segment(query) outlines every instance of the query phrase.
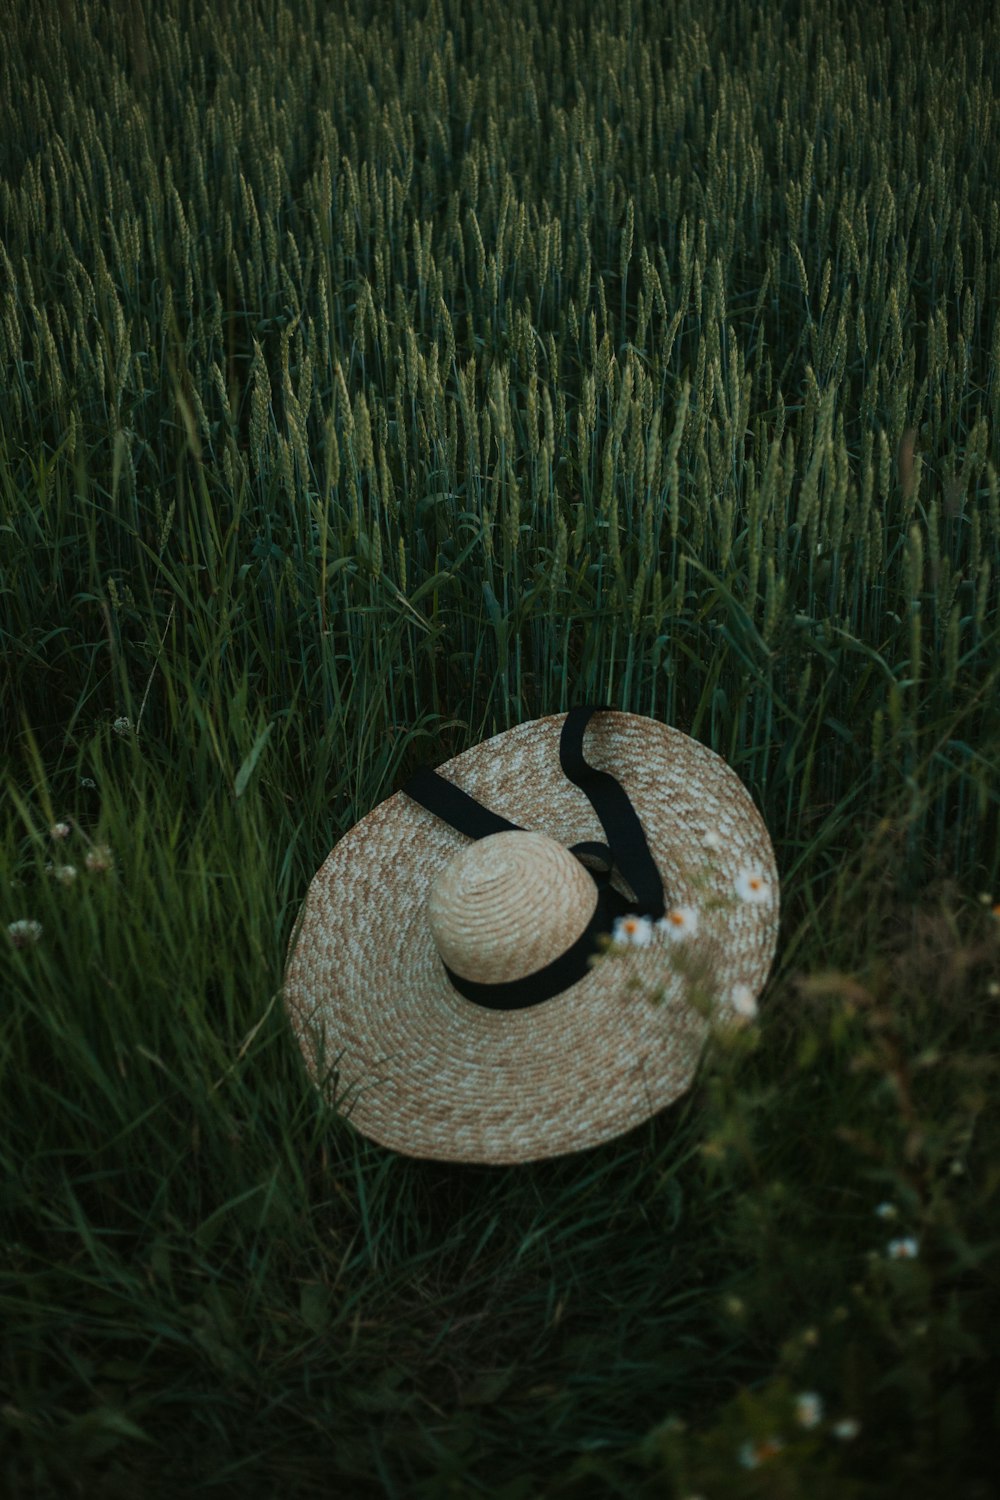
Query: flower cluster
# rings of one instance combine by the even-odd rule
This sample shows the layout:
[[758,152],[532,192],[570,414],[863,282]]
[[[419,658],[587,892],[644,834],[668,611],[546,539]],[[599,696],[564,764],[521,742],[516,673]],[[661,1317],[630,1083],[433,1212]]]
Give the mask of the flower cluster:
[[7,929],[9,938],[13,945],[18,948],[25,948],[35,944],[40,940],[43,931],[42,924],[35,920],[29,919],[20,919],[9,924]]
[[[695,906],[681,905],[672,908],[655,921],[647,915],[628,915],[616,919],[613,934],[614,943],[646,946],[651,943],[655,932],[663,932],[671,941],[680,941],[695,936],[699,926],[699,915]],[[774,888],[765,874],[757,868],[747,868],[739,873],[734,884],[736,896],[745,903],[760,904],[772,901]],[[705,846],[714,850],[720,846],[719,836],[709,832],[704,839]]]
[[[630,914],[616,918],[612,935],[613,945],[647,947],[659,933],[673,944],[682,944],[696,935],[700,924],[699,911],[694,905],[673,906],[656,920],[647,915]],[[761,868],[750,867],[740,870],[732,884],[737,901],[747,904],[759,905],[771,902],[774,897],[773,884]],[[758,1008],[755,992],[749,984],[740,981],[731,986],[726,997],[729,1023],[743,1027],[757,1018]],[[723,847],[723,840],[718,832],[710,829],[703,837],[703,845],[712,855]]]
[[[900,1235],[889,1241],[886,1248],[887,1257],[896,1260],[909,1260],[917,1258],[919,1254],[919,1241],[912,1235]],[[899,1219],[899,1211],[893,1203],[884,1201],[878,1204],[873,1212],[883,1221],[892,1222]]]
[[[775,1433],[764,1439],[749,1439],[742,1444],[737,1454],[738,1460],[743,1468],[756,1469],[779,1457],[786,1445],[784,1439]],[[796,1424],[807,1431],[815,1431],[824,1421],[824,1400],[816,1391],[803,1391],[794,1396],[793,1413]],[[827,1431],[841,1442],[852,1442],[861,1432],[861,1423],[852,1416],[845,1416],[829,1424]]]
[[[35,945],[40,941],[43,931],[43,925],[35,919],[21,918],[8,924],[7,931],[9,940],[15,948],[25,948]],[[90,845],[85,854],[83,862],[87,871],[94,875],[104,875],[114,869],[114,857],[109,845]],[[67,861],[46,863],[46,872],[58,883],[65,886],[71,886],[78,878],[78,870],[76,865]],[[50,839],[56,844],[64,843],[72,834],[72,825],[64,820],[51,825],[48,831]]]
[[680,941],[694,935],[698,928],[698,914],[695,908],[688,906],[680,906],[671,909],[654,922],[648,915],[629,915],[617,918],[614,926],[613,939],[615,943],[645,946],[651,944],[655,931],[663,932],[672,941]]

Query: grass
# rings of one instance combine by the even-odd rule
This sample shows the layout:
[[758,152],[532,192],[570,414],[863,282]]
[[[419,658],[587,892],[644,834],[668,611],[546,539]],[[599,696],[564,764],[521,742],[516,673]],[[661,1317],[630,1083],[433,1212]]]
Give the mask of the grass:
[[[22,1496],[314,1494],[525,1497],[989,1495],[997,1370],[988,1332],[997,1295],[1000,665],[1000,235],[997,23],[890,5],[874,40],[850,6],[615,5],[283,4],[34,7],[15,0],[0,69],[0,679],[2,923],[38,922],[38,940],[1,944],[0,1489]],[[781,942],[756,1026],[714,1038],[692,1091],[673,1108],[597,1151],[519,1168],[450,1167],[398,1157],[364,1140],[309,1085],[280,1001],[285,946],[308,882],[333,843],[410,774],[515,723],[594,700],[673,723],[726,756],[767,818],[782,878]]]

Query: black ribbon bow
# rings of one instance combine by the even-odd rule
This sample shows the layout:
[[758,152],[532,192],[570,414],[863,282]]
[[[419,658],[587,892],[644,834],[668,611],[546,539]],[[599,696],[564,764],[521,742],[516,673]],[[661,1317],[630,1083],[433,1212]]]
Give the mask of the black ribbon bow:
[[[464,997],[491,1009],[511,1010],[527,1008],[560,993],[588,973],[588,959],[598,951],[598,935],[610,934],[618,916],[645,914],[655,921],[665,913],[663,885],[638,817],[626,792],[612,775],[588,765],[582,754],[583,733],[592,713],[612,711],[605,705],[576,706],[568,712],[560,736],[560,761],[564,774],[587,794],[604,829],[609,844],[587,841],[570,845],[570,852],[579,857],[598,888],[598,900],[593,916],[580,937],[558,957],[530,975],[508,982],[480,984],[457,975],[444,965],[451,983]],[[419,768],[401,790],[459,831],[476,840],[503,831],[526,831],[493,811],[427,767]],[[615,866],[635,894],[635,901],[629,900],[609,883]],[[581,856],[599,861],[600,869],[592,868]]]

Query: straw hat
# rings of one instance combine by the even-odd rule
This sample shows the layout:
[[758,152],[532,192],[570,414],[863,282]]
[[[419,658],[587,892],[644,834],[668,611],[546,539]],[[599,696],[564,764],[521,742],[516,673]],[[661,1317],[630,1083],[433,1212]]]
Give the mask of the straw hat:
[[719,755],[677,730],[645,716],[589,706],[523,723],[415,776],[342,836],[312,881],[289,947],[283,998],[312,1076],[364,1135],[407,1155],[467,1162],[514,1163],[581,1150],[625,1132],[668,1105],[690,1086],[709,1027],[704,1001],[723,1019],[752,1004],[771,967],[778,927],[778,876],[768,831],[741,781]]

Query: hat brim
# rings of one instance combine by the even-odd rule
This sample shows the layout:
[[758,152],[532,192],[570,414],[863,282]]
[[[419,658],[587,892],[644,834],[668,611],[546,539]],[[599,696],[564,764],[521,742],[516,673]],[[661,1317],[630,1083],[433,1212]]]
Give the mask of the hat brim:
[[[519,1011],[490,1010],[460,996],[447,978],[427,921],[426,900],[435,876],[469,839],[400,791],[382,802],[339,841],[314,877],[294,934],[283,988],[286,1007],[314,1082],[334,1085],[339,1107],[363,1134],[401,1153],[423,1158],[483,1163],[515,1163],[582,1150],[626,1132],[676,1100],[693,1081],[710,1022],[688,997],[693,982],[723,1011],[734,984],[759,994],[773,961],[779,920],[778,875],[768,831],[742,782],[720,756],[681,732],[642,715],[603,711],[588,722],[583,749],[588,763],[615,776],[631,799],[660,873],[668,905],[696,907],[699,930],[680,945],[655,928],[652,943],[600,957],[588,974],[558,996]],[[559,751],[564,714],[555,714],[503,732],[438,766],[438,773],[517,825],[546,833],[566,846],[606,836],[589,798],[561,770]],[[760,904],[739,899],[735,882],[749,868],[764,875],[771,896]],[[713,854],[704,845],[710,831],[720,840]]]

